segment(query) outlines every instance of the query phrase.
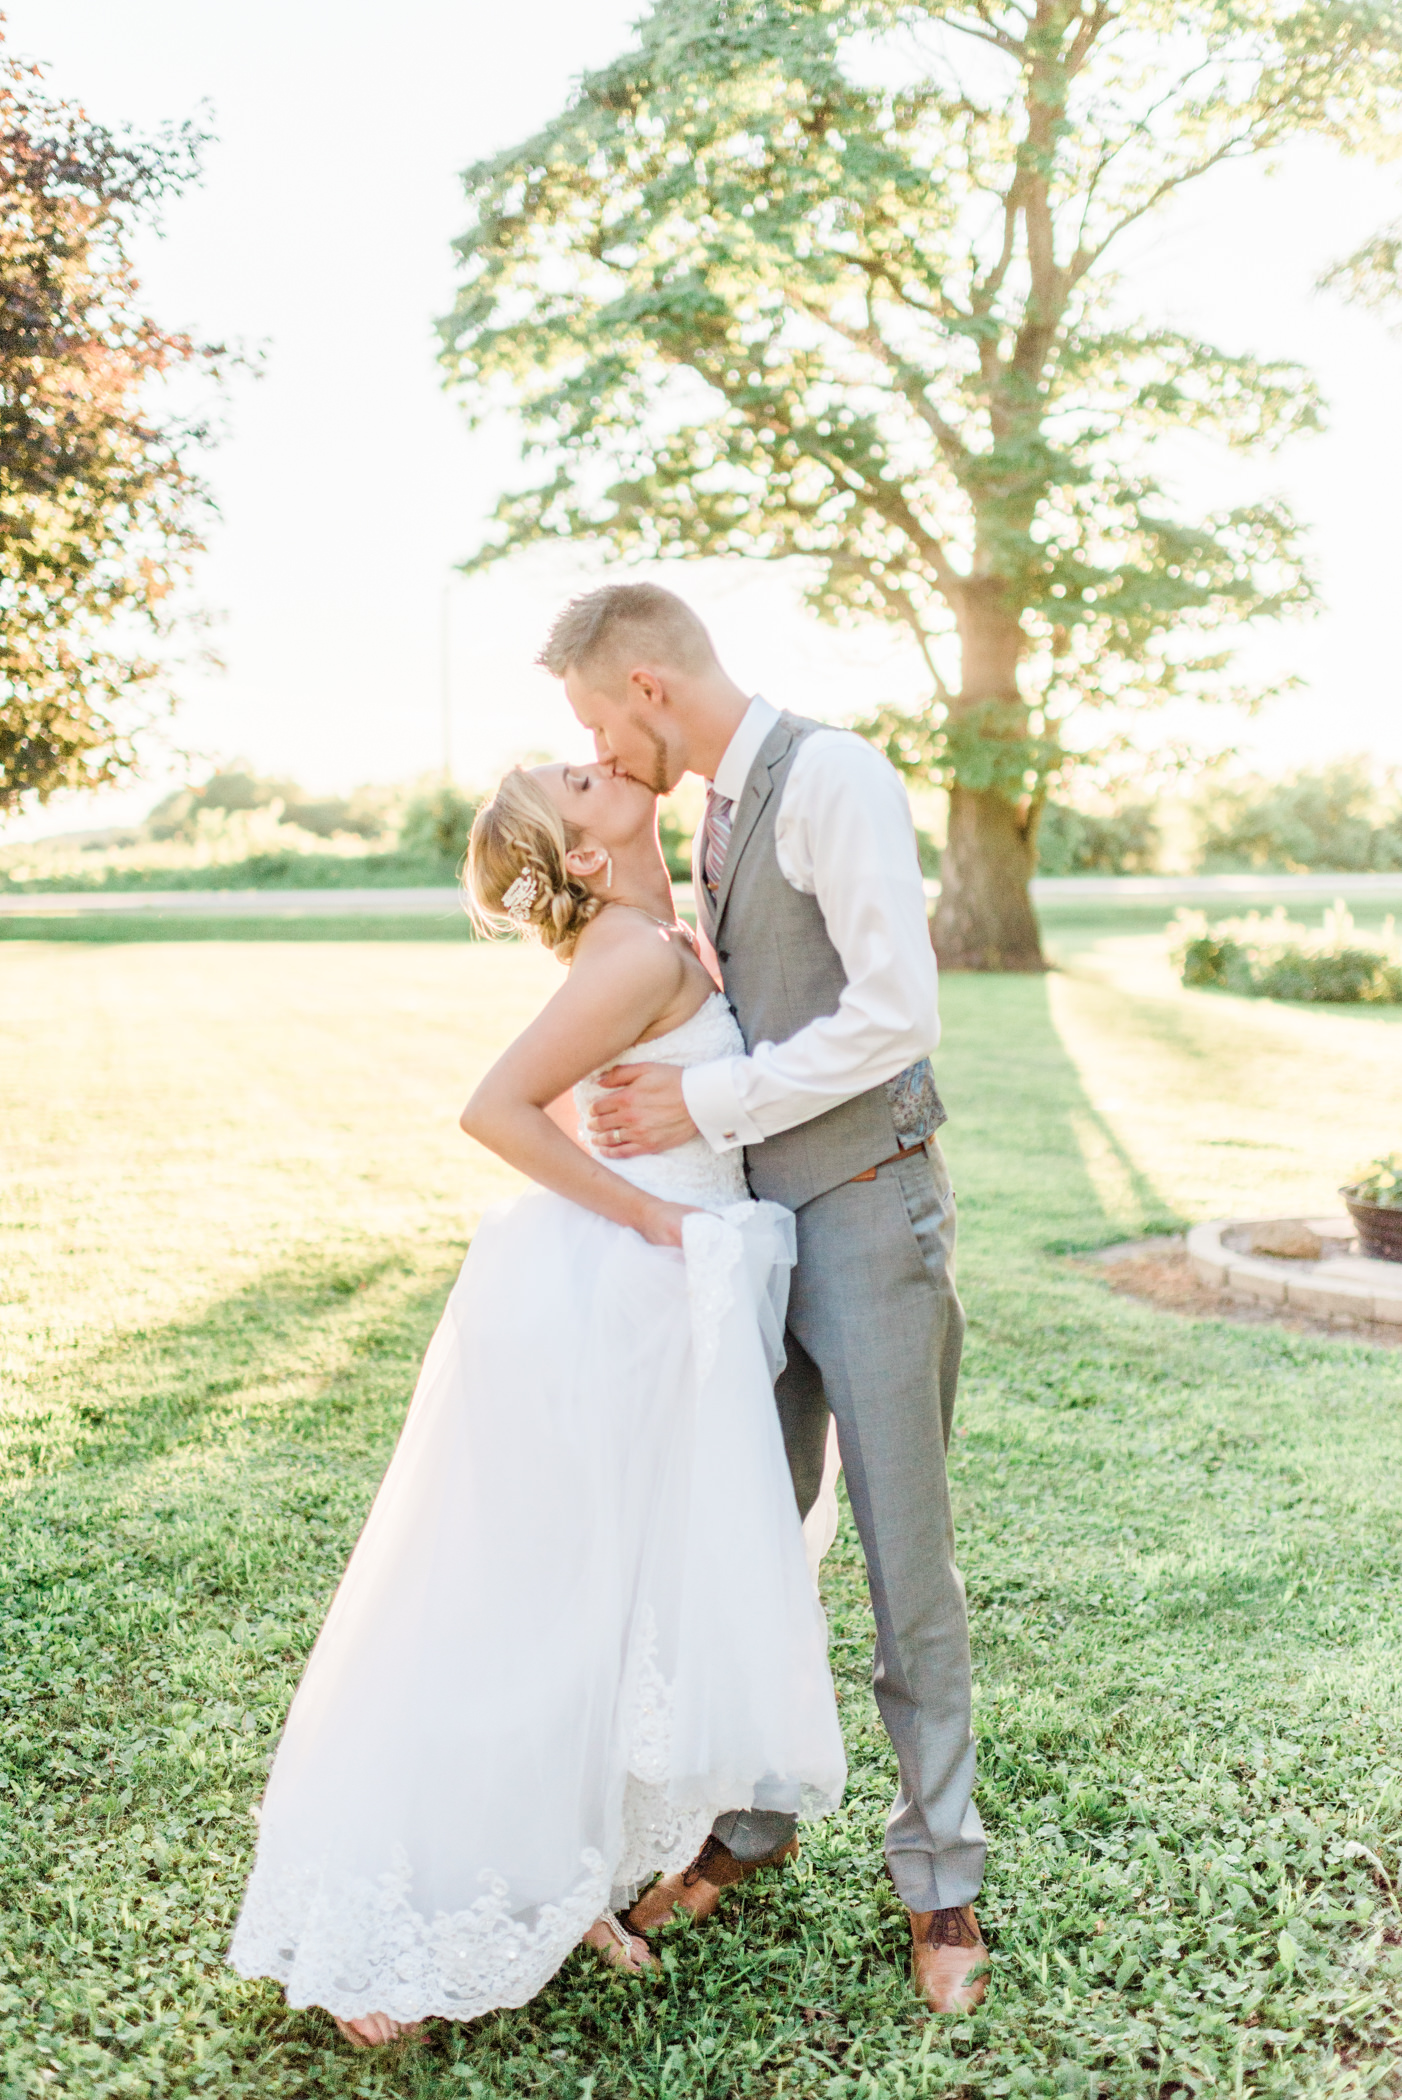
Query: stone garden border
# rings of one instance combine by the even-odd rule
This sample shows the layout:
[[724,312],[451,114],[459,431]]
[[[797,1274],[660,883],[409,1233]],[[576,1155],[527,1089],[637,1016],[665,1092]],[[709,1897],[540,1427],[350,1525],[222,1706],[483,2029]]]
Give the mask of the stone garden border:
[[1402,1326],[1402,1264],[1347,1253],[1315,1260],[1282,1258],[1259,1253],[1245,1253],[1228,1244],[1227,1236],[1249,1239],[1254,1232],[1286,1225],[1317,1229],[1319,1220],[1219,1219],[1190,1228],[1185,1246],[1195,1273],[1201,1281],[1240,1297],[1283,1306],[1318,1316],[1374,1321]]

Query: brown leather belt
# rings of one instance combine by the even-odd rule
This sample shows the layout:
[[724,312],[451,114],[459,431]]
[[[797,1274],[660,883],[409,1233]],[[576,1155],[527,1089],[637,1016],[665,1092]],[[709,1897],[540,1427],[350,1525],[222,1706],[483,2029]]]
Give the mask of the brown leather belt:
[[868,1169],[849,1178],[852,1183],[873,1181],[882,1167],[912,1156],[916,1151],[925,1151],[925,1141],[919,1141],[914,1145],[905,1147]]

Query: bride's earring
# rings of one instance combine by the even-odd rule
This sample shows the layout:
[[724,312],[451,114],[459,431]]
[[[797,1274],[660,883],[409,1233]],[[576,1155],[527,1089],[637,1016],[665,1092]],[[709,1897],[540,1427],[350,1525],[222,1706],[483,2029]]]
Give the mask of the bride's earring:
[[611,856],[605,855],[605,889],[611,889],[613,885],[613,865]]

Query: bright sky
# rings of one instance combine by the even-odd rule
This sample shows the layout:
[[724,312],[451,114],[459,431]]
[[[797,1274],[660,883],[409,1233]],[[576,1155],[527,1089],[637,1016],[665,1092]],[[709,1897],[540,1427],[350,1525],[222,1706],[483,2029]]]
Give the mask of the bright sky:
[[[161,322],[266,348],[265,376],[235,385],[227,439],[206,465],[223,513],[198,581],[227,671],[189,679],[175,734],[201,761],[238,755],[322,790],[413,775],[439,763],[443,604],[448,595],[453,760],[460,776],[480,783],[522,751],[583,748],[556,686],[531,663],[554,606],[600,571],[587,549],[532,557],[468,583],[448,581],[500,492],[519,472],[509,427],[469,439],[437,379],[432,321],[452,303],[451,239],[465,219],[455,173],[472,159],[517,140],[558,108],[576,74],[621,49],[641,0],[524,0],[508,10],[482,0],[401,0],[393,10],[361,0],[245,0],[239,8],[182,0],[8,0],[9,48],[47,63],[52,91],[83,100],[95,118],[145,127],[207,111],[214,134],[204,184],[168,212],[166,237],[144,255],[147,302]],[[1302,358],[1321,376],[1332,406],[1329,434],[1250,468],[1233,487],[1285,490],[1311,525],[1327,611],[1253,647],[1252,670],[1297,670],[1309,685],[1251,725],[1219,714],[1196,727],[1272,767],[1363,749],[1402,762],[1402,687],[1394,638],[1402,455],[1402,340],[1311,288],[1321,268],[1400,209],[1399,174],[1304,153],[1273,178],[1257,167],[1228,170],[1125,254],[1131,298],[1146,313],[1236,346]],[[921,694],[911,655],[883,634],[837,635],[801,610],[792,579],[756,563],[667,570],[709,620],[734,675],[781,702],[836,720]],[[133,819],[170,780],[159,762],[138,790],[58,801],[23,826],[28,834]],[[1187,454],[1180,467],[1195,493],[1216,501],[1217,470]]]

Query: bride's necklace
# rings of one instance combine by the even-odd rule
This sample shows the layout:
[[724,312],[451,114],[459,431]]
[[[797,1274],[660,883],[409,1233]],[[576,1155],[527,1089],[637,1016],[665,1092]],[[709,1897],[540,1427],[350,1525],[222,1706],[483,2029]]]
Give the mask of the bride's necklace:
[[621,899],[606,899],[605,903],[636,910],[660,929],[664,936],[679,935],[691,947],[695,948],[695,934],[692,928],[679,919],[665,920],[650,911],[644,906]]

